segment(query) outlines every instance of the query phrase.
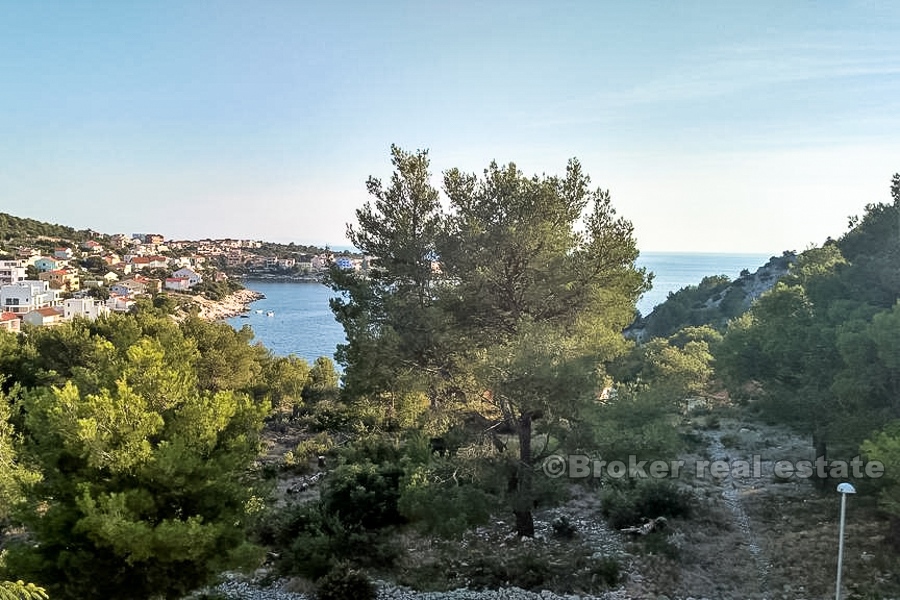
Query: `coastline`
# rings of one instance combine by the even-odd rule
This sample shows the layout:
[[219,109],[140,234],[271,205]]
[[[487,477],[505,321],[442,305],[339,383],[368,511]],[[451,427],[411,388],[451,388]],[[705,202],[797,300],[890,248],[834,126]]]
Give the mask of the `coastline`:
[[203,319],[211,321],[217,321],[241,315],[249,311],[249,305],[258,300],[265,298],[265,294],[244,288],[237,291],[216,302],[200,296],[191,297],[193,304],[199,308],[198,316]]
[[289,275],[267,274],[241,275],[241,281],[256,281],[279,282],[306,283],[315,283],[324,284],[325,278],[321,275]]

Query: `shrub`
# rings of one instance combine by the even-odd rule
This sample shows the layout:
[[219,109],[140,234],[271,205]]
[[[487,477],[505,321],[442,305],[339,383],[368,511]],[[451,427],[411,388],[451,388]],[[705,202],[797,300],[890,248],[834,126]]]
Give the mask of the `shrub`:
[[607,557],[603,557],[596,561],[591,570],[591,574],[593,582],[607,587],[611,587],[617,584],[621,577],[621,571],[619,562],[615,558]]
[[497,505],[496,498],[472,485],[458,485],[422,484],[416,483],[405,488],[399,502],[401,514],[412,522],[417,523],[426,533],[446,537],[452,537],[461,533],[473,526],[486,523],[491,513],[491,509]]
[[297,446],[294,452],[295,460],[299,463],[307,462],[318,456],[323,455],[333,448],[334,442],[331,436],[325,432],[320,432],[311,438],[301,441]]
[[349,599],[360,600],[374,600],[376,596],[376,588],[364,574],[351,568],[347,563],[341,563],[335,567],[317,583],[316,600],[345,600]]
[[565,515],[558,517],[551,522],[551,527],[555,536],[565,539],[573,539],[577,534],[577,529]]
[[325,514],[338,520],[344,528],[352,531],[373,530],[406,522],[398,510],[399,490],[399,483],[403,473],[399,467],[388,465],[377,467],[369,462],[357,465],[343,465],[337,468],[325,481],[322,492],[322,509]]
[[607,487],[601,494],[602,505],[601,512],[607,519],[611,527],[619,529],[640,524],[645,519],[660,517],[689,517],[691,512],[693,497],[691,493],[680,489],[672,482],[664,480],[647,479],[640,481],[632,487]]

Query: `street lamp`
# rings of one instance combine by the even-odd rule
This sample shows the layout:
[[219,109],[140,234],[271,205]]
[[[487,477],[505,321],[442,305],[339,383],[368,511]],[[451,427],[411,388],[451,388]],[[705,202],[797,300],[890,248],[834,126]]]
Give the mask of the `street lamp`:
[[837,491],[842,495],[840,516],[839,539],[839,545],[837,571],[836,587],[835,596],[836,600],[840,600],[843,550],[844,538],[844,531],[847,495],[856,493],[854,486],[849,483],[844,482],[837,486]]

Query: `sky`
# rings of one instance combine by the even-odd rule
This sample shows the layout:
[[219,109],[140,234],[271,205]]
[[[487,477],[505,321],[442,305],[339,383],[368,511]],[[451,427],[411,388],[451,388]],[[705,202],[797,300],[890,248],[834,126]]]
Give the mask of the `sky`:
[[513,162],[527,174],[563,174],[567,160],[576,156],[596,187],[610,190],[617,213],[632,221],[640,250],[650,251],[745,252],[778,254],[819,244],[846,231],[849,216],[861,214],[868,203],[890,201],[889,184],[900,163],[900,4],[886,1],[806,2],[667,2],[482,0],[301,1],[0,1],[0,212],[111,233],[158,232],[169,238],[231,237],[344,246],[346,226],[367,199],[366,178],[390,178],[390,144],[429,151],[436,186],[447,168],[479,173],[492,161]]

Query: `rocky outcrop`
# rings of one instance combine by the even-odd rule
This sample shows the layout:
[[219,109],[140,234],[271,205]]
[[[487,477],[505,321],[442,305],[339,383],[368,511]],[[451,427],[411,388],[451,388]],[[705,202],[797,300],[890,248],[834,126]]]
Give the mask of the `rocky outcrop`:
[[797,261],[797,255],[791,251],[770,259],[767,263],[751,274],[747,269],[732,281],[712,276],[704,279],[699,285],[686,287],[672,294],[648,315],[638,319],[624,331],[626,337],[640,341],[658,337],[666,337],[685,326],[711,325],[722,329],[729,320],[745,312],[756,299],[775,286],[778,281],[788,273],[791,265]]
[[266,297],[259,292],[247,289],[241,289],[227,296],[221,300],[211,300],[199,295],[194,296],[169,292],[171,296],[184,298],[199,310],[198,316],[203,319],[211,321],[221,320],[241,315],[248,311],[251,303]]

